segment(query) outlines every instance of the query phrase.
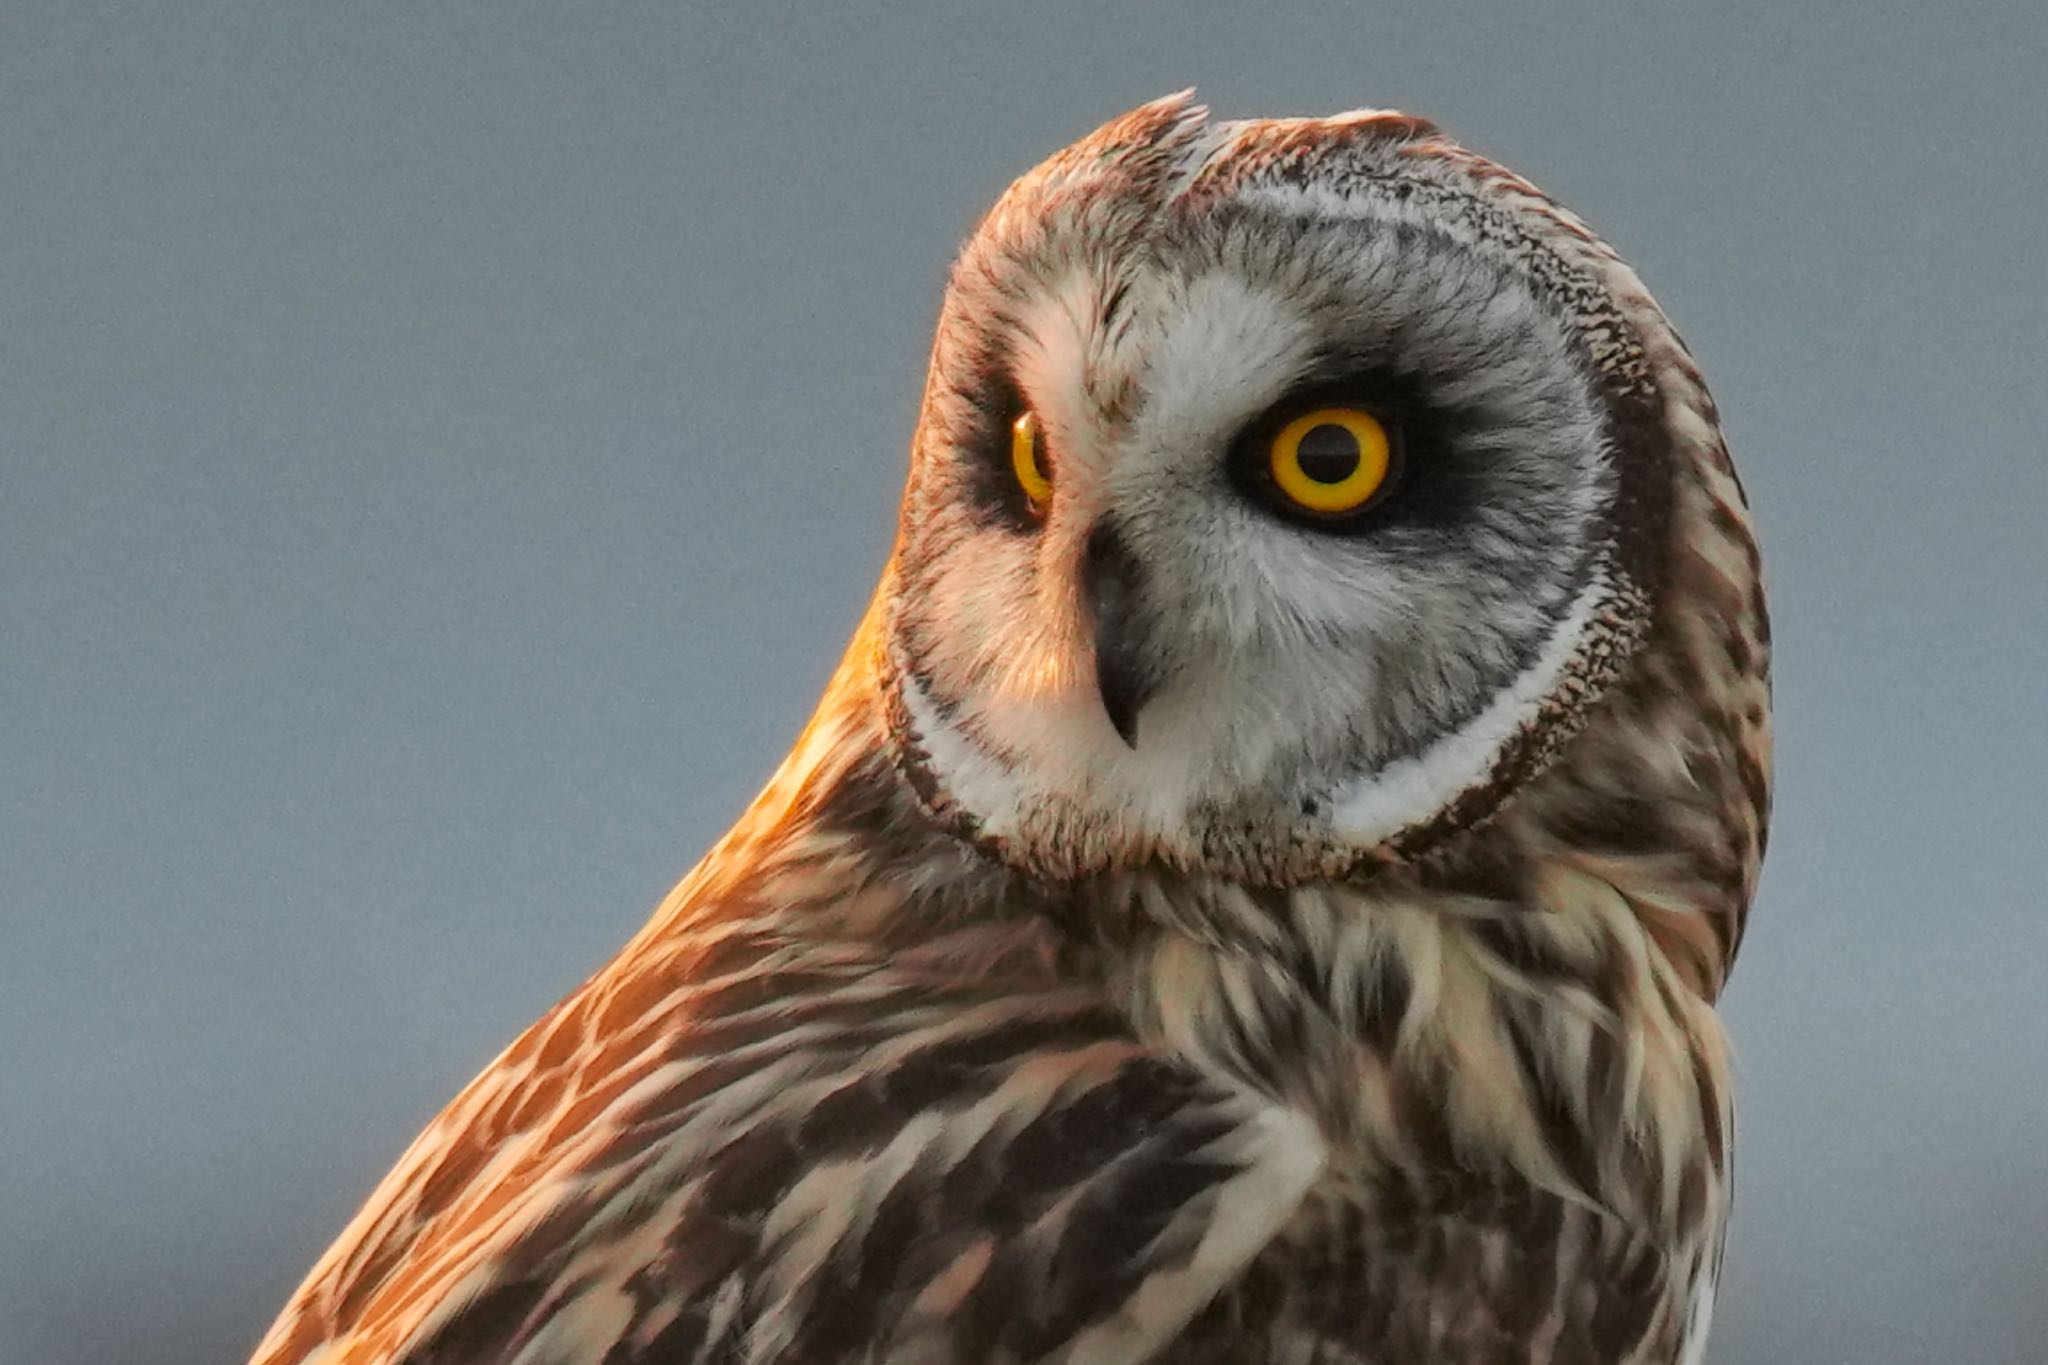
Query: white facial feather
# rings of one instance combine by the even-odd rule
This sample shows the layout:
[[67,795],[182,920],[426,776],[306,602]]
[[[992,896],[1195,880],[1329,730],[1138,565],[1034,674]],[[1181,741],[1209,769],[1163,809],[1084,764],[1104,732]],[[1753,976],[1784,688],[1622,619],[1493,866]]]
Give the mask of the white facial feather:
[[1328,826],[1339,838],[1364,846],[1376,845],[1416,823],[1418,816],[1444,809],[1462,792],[1484,779],[1509,739],[1532,722],[1561,679],[1596,611],[1611,590],[1605,579],[1595,579],[1560,620],[1538,659],[1468,724],[1445,735],[1422,752],[1358,776],[1334,789],[1329,802]]

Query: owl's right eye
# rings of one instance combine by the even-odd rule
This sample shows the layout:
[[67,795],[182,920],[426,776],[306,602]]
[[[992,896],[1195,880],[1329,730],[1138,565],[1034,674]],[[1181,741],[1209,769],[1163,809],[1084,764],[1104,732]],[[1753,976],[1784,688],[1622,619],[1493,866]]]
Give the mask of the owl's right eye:
[[1034,514],[1042,516],[1051,498],[1052,486],[1049,467],[1035,414],[1026,410],[1012,422],[1010,434],[1010,455],[1013,472]]

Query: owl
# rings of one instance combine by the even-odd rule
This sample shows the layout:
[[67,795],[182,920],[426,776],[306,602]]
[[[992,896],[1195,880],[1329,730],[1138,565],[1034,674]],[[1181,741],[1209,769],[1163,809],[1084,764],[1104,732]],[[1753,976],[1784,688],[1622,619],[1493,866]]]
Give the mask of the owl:
[[1712,403],[1685,347],[1631,270],[1571,212],[1419,119],[1386,112],[1221,123],[1183,94],[1122,115],[1015,182],[962,250],[942,308],[891,561],[819,710],[763,794],[619,955],[512,1044],[426,1129],[307,1278],[255,1354],[261,1365],[557,1365],[1328,1362],[1332,1365],[1673,1365],[1701,1360],[1729,1205],[1732,1102],[1716,1006],[1760,871],[1769,789],[1768,638],[1756,543]]

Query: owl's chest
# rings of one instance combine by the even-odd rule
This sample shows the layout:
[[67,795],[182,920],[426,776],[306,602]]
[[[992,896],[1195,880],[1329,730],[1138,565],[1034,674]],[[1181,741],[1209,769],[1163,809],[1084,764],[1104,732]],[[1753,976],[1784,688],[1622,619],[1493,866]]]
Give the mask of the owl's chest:
[[1162,949],[1139,1015],[1140,1031],[1190,1065],[1254,1088],[1313,1120],[1328,1145],[1328,1165],[1296,1214],[1241,1278],[1194,1322],[1167,1361],[1442,1361],[1473,1365],[1540,1360],[1673,1365],[1703,1333],[1726,1209],[1723,1140],[1728,1124],[1718,1025],[1652,980],[1640,996],[1660,1005],[1631,1012],[1579,980],[1532,981],[1448,927],[1414,919],[1344,953],[1283,963],[1256,954]]
[[1601,968],[1576,977],[1561,954],[1542,960],[1507,950],[1484,927],[1433,913],[1379,907],[1322,932],[1282,940],[1283,952],[1219,947],[1168,934],[1155,941],[1130,977],[1124,994],[1139,1035],[1187,1064],[1263,1093],[1314,1120],[1331,1151],[1323,1196],[1333,1206],[1438,1208],[1441,1191],[1471,1188],[1495,1198],[1523,1193],[1587,1207],[1658,1244],[1678,1248],[1716,1239],[1725,1206],[1726,1138],[1730,1122],[1722,1032],[1710,1007],[1679,986],[1653,953],[1605,948],[1590,956]]
[[1383,1192],[1368,1201],[1312,1198],[1287,1230],[1191,1323],[1162,1361],[1178,1365],[1315,1362],[1319,1365],[1379,1365],[1388,1361],[1442,1362],[1446,1365],[1529,1365],[1536,1361],[1607,1365],[1678,1365],[1703,1334],[1717,1260],[1711,1247],[1668,1246],[1585,1207],[1540,1191],[1469,1183],[1447,1185],[1430,1194]]

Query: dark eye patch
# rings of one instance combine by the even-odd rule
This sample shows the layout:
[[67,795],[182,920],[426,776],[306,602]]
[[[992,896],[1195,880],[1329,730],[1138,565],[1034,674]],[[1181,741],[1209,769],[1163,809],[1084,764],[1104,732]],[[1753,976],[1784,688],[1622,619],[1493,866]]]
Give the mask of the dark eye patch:
[[[1010,446],[1013,423],[1026,411],[1026,402],[1004,358],[993,357],[975,369],[971,388],[963,393],[971,408],[971,428],[957,453],[957,475],[964,486],[966,501],[982,524],[1028,534],[1042,524],[1042,519],[1019,483],[1013,467]],[[1041,457],[1048,471],[1053,464],[1041,432]]]

